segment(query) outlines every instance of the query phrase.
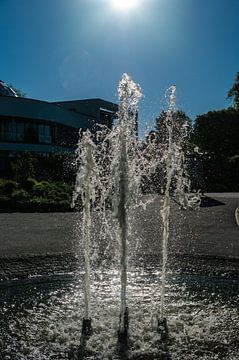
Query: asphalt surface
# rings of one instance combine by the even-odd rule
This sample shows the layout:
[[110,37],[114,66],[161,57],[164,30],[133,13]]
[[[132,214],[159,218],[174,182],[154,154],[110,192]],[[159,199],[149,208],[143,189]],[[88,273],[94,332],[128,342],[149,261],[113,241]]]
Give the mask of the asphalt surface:
[[[239,227],[237,223],[235,213],[239,203],[239,193],[211,193],[206,195],[201,207],[197,210],[180,210],[177,204],[172,201],[172,209],[170,221],[170,227],[169,252],[172,254],[200,256],[208,256],[234,258],[239,258]],[[81,214],[72,213],[0,213],[0,258],[12,258],[34,256],[74,254],[77,240],[76,229],[80,227],[80,222]],[[146,210],[140,208],[136,210],[132,228],[132,234],[129,240],[133,242],[137,239],[137,246],[141,254],[151,254],[160,253],[161,249],[162,229],[162,224],[160,212],[162,199],[157,195],[153,202],[148,205]]]

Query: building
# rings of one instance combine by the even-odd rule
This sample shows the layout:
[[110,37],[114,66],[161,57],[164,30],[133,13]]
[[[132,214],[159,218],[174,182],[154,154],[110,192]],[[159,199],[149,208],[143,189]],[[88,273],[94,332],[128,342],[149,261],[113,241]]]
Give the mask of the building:
[[1,80],[0,81],[0,96],[5,96],[18,97],[17,93],[8,85],[6,84]]
[[118,108],[116,104],[100,99],[92,99],[71,101],[49,102],[19,97],[13,90],[1,81],[0,84],[0,176],[8,168],[10,159],[15,157],[21,152],[27,151],[35,153],[39,155],[46,156],[50,153],[57,152],[73,152],[76,147],[78,139],[79,129],[85,130],[88,129],[94,133],[98,128],[98,124],[102,124],[111,128]]

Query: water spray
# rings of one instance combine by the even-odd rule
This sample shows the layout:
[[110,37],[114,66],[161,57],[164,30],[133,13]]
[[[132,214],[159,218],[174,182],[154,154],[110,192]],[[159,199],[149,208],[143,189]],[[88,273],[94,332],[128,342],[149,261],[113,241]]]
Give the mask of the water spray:
[[120,250],[120,269],[121,291],[121,296],[118,337],[119,342],[126,342],[128,337],[128,331],[129,321],[127,303],[127,276],[128,256],[127,252],[128,224],[128,211],[130,200],[129,192],[131,185],[130,169],[131,162],[129,153],[134,154],[134,150],[136,134],[137,104],[141,96],[141,92],[139,86],[133,82],[127,74],[123,74],[122,80],[120,81],[119,88],[119,108],[118,115],[119,121],[117,130],[118,130],[117,142],[118,152],[117,170],[115,173],[115,178],[116,200],[115,213],[118,220],[119,228]]
[[85,308],[85,312],[82,324],[82,336],[89,336],[93,333],[90,314],[91,289],[90,282],[91,267],[90,262],[91,240],[91,203],[95,198],[94,173],[95,166],[96,166],[94,158],[94,144],[91,138],[91,133],[87,130],[83,135],[78,147],[79,154],[78,159],[80,166],[80,170],[77,174],[75,190],[73,197],[72,206],[75,206],[75,202],[80,194],[83,210],[83,218],[82,231],[84,246],[85,277],[84,300]]
[[169,106],[165,119],[167,138],[164,151],[163,160],[165,164],[165,174],[166,182],[161,213],[163,224],[162,257],[161,291],[160,314],[158,318],[157,331],[160,333],[162,342],[168,339],[168,332],[167,319],[165,313],[165,297],[166,275],[166,268],[168,253],[169,228],[171,204],[171,200],[174,200],[180,207],[185,209],[197,206],[200,203],[199,194],[190,195],[191,182],[186,167],[184,148],[187,135],[188,122],[183,119],[181,119],[176,110],[175,100],[176,86],[174,85],[167,90],[166,96]]
[[173,164],[173,149],[174,151],[172,133],[173,129],[173,111],[175,104],[175,95],[176,87],[172,86],[169,90],[170,91],[169,98],[169,109],[167,113],[165,121],[168,134],[167,143],[167,147],[165,152],[166,176],[166,185],[164,195],[163,206],[161,212],[162,217],[163,221],[163,230],[162,253],[162,263],[161,286],[161,295],[160,314],[160,318],[158,319],[157,330],[161,335],[161,340],[165,339],[167,335],[167,320],[165,316],[165,307],[164,303],[165,297],[166,273],[166,267],[168,252],[169,226],[170,207],[171,207],[170,193],[173,176],[174,169]]

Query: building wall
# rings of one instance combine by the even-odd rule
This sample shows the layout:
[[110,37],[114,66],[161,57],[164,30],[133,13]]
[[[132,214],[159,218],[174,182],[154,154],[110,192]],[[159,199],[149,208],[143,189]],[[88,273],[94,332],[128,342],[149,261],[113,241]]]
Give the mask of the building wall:
[[[78,129],[97,131],[97,123],[111,127],[113,119],[115,115],[116,105],[100,99],[94,99],[53,103],[49,103],[41,101],[16,97],[0,96],[0,150],[10,148],[12,143],[12,150],[15,151],[22,149],[22,143],[29,144],[39,144],[39,149],[41,144],[47,144],[73,148],[77,145]],[[9,143],[7,146],[2,143]]]
[[117,105],[111,103],[100,99],[95,99],[72,101],[53,103],[18,97],[0,96],[0,172],[4,170],[9,159],[16,156],[20,152],[26,151],[38,153],[40,155],[45,155],[54,152],[73,152],[77,145],[79,134],[79,129],[85,130],[88,129],[94,133],[98,128],[97,124],[103,124],[111,128],[117,109]]
[[111,128],[115,117],[119,107],[115,104],[101,99],[86,99],[84,100],[65,101],[54,103],[69,110],[91,117],[91,120],[94,124],[94,130],[97,130],[97,124],[105,125],[110,128]]
[[0,116],[4,116],[17,117],[25,118],[31,121],[31,119],[40,120],[44,120],[58,123],[71,126],[77,128],[81,128],[86,129],[92,127],[91,122],[89,116],[73,112],[66,109],[53,103],[29,99],[25,98],[15,97],[0,96]]
[[50,103],[34,100],[22,98],[8,97],[0,96],[0,152],[8,152],[11,156],[20,151],[32,151],[42,153],[46,153],[58,151],[73,151],[78,139],[78,129],[92,129],[92,124],[86,116],[74,113],[68,110]]

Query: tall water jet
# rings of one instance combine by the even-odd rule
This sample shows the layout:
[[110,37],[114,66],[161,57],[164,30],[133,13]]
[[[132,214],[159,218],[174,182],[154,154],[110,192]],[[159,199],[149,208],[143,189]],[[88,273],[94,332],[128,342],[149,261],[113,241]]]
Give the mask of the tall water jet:
[[165,313],[165,297],[166,275],[166,268],[168,253],[168,245],[170,226],[170,216],[171,202],[172,198],[183,209],[196,207],[200,202],[200,197],[199,193],[191,193],[191,181],[187,169],[185,153],[185,141],[188,135],[188,121],[182,117],[180,119],[180,112],[176,110],[175,98],[176,86],[172,85],[167,91],[166,96],[169,104],[165,119],[166,141],[163,145],[163,160],[165,167],[165,187],[163,199],[163,204],[161,212],[163,223],[162,254],[161,292],[160,313],[158,320],[158,330],[161,334],[162,339],[167,337],[167,323]]
[[165,153],[165,162],[166,168],[165,173],[166,179],[166,183],[164,195],[163,206],[161,212],[163,223],[163,229],[162,252],[162,258],[161,291],[161,295],[160,314],[161,320],[166,321],[162,319],[164,319],[165,315],[165,308],[164,304],[165,296],[166,274],[166,268],[168,247],[169,231],[169,226],[170,204],[170,190],[171,188],[174,169],[173,165],[174,165],[173,161],[174,153],[172,133],[173,129],[173,114],[175,107],[175,97],[176,87],[172,85],[169,89],[169,107],[165,121],[166,128],[168,133],[168,142],[167,147]]
[[73,193],[72,206],[74,207],[80,194],[80,206],[82,206],[83,213],[82,230],[83,245],[84,251],[85,273],[84,303],[85,307],[84,316],[82,326],[82,335],[88,336],[92,333],[90,308],[91,292],[90,280],[91,266],[90,262],[91,242],[91,208],[92,204],[91,203],[95,201],[95,171],[96,165],[94,157],[94,151],[95,145],[92,140],[92,134],[87,130],[83,135],[78,144],[77,152],[78,156],[77,160],[79,164],[79,168],[77,174],[74,195]]
[[128,229],[128,209],[131,201],[132,179],[130,171],[132,160],[134,156],[137,142],[137,104],[142,94],[139,85],[135,84],[127,74],[123,74],[122,80],[120,81],[118,90],[119,96],[119,105],[118,118],[117,135],[115,139],[115,144],[118,150],[116,155],[115,162],[116,167],[115,172],[115,213],[119,226],[120,252],[120,281],[121,285],[120,302],[119,340],[126,340],[128,332],[128,320],[127,297],[127,268],[128,256],[127,251]]

